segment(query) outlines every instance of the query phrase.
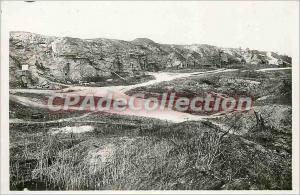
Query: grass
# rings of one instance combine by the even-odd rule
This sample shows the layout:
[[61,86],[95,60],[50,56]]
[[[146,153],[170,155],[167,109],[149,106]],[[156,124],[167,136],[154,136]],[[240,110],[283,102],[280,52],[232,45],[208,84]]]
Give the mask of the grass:
[[[132,85],[137,84],[143,82],[149,81],[154,79],[154,76],[150,75],[140,74],[142,75],[137,75],[130,77],[125,77],[124,80],[117,77],[115,77],[110,81],[98,79],[93,79],[86,82],[89,82],[88,86],[95,87],[115,86],[124,85]],[[76,84],[79,85],[80,87],[80,84]]]
[[[101,112],[91,114],[85,118],[46,124],[10,124],[10,190],[22,190],[26,187],[30,190],[290,190],[292,186],[291,107],[291,81],[290,70],[271,72],[259,72],[252,70],[246,71],[230,72],[212,75],[203,75],[166,82],[133,90],[128,93],[145,92],[149,98],[170,89],[185,95],[198,94],[212,90],[223,94],[242,94],[253,95],[256,99],[266,96],[272,96],[276,98],[257,101],[254,110],[261,121],[259,123],[253,112],[228,115],[207,121],[189,121],[177,124],[148,118],[115,115]],[[41,109],[31,108],[10,102],[10,118],[18,117],[32,121],[21,113],[31,114],[38,111],[44,114],[45,118],[38,120],[43,121],[82,115],[80,112],[56,114]],[[82,125],[94,125],[94,131],[76,134],[72,133],[66,134],[62,133],[54,134],[49,133],[52,127],[79,126]],[[246,80],[260,82],[260,85],[250,85]]]
[[[42,187],[46,190],[147,190],[187,190],[204,189],[208,190],[231,189],[291,189],[290,180],[282,180],[281,177],[290,177],[291,165],[283,156],[272,151],[262,152],[249,145],[245,145],[238,136],[228,134],[224,136],[224,132],[201,122],[186,122],[179,125],[158,125],[142,129],[132,129],[132,134],[126,136],[118,134],[114,136],[108,136],[94,132],[82,134],[62,134],[52,135],[45,133],[31,133],[19,131],[11,141],[15,146],[11,148],[11,189],[16,190],[26,187],[33,191]],[[27,184],[32,181],[32,185]]]
[[218,68],[211,66],[213,67],[206,67],[198,68],[200,67],[194,68],[187,68],[181,69],[167,68],[164,70],[162,70],[166,72],[181,73],[185,73],[198,72],[202,72],[214,70],[218,69]]
[[[80,116],[86,112],[84,111],[79,111],[73,112],[62,110],[53,112],[53,111],[45,109],[39,108],[33,108],[19,104],[15,102],[10,100],[9,103],[10,108],[9,117],[12,118],[19,118],[23,119],[27,121],[37,121],[31,117],[35,114],[37,113],[41,113],[42,117],[39,121],[59,120],[60,119],[74,117]],[[46,100],[45,96],[41,97]],[[27,96],[25,95],[24,95],[25,97]]]
[[167,92],[175,92],[184,97],[193,97],[197,95],[203,96],[206,93],[214,92],[215,93],[227,95],[231,97],[242,96],[253,97],[254,100],[267,95],[272,95],[277,96],[277,99],[283,96],[288,96],[280,99],[283,101],[286,99],[285,103],[291,104],[291,70],[285,70],[270,72],[258,72],[254,70],[245,70],[247,71],[238,70],[240,71],[220,73],[211,75],[204,75],[194,76],[187,79],[183,78],[148,86],[136,88],[126,92],[127,95],[131,95],[140,93],[144,93],[146,98],[151,97],[156,97]]
[[[136,73],[136,75],[132,76],[125,75],[122,79],[116,76],[106,77],[102,77],[90,78],[85,80],[80,83],[77,81],[72,81],[53,80],[53,78],[46,78],[50,81],[55,82],[57,83],[51,84],[53,83],[49,83],[49,89],[58,89],[67,88],[63,85],[67,85],[73,86],[71,85],[80,86],[101,87],[109,86],[130,85],[138,84],[139,83],[149,81],[154,79],[154,76],[150,75],[147,75],[143,73]],[[10,82],[10,87],[11,89],[16,88],[22,88],[25,86],[22,86],[22,82],[17,80],[15,82],[15,80]],[[29,88],[37,88],[37,86],[33,86]],[[39,88],[40,86],[42,90],[42,88],[40,85]]]

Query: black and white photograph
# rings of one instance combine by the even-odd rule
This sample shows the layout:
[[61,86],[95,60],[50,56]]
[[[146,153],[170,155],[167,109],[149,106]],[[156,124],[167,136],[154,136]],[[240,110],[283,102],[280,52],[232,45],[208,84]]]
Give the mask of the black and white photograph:
[[236,193],[259,194],[266,192],[273,194],[299,194],[299,1],[1,1],[1,194],[20,194],[66,192],[99,193],[125,192],[160,193]]

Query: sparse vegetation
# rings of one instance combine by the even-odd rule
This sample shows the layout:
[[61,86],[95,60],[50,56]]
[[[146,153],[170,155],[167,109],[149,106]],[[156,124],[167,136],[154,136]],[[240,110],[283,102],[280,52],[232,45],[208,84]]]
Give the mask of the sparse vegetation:
[[[12,189],[22,190],[25,186],[31,190],[36,190],[42,187],[49,190],[98,190],[109,189],[138,190],[163,189],[176,190],[209,189],[213,190],[224,189],[290,189],[289,178],[283,180],[278,178],[289,177],[291,169],[291,162],[287,161],[284,156],[268,149],[255,148],[253,143],[245,143],[240,137],[223,132],[209,123],[195,122],[187,122],[180,125],[159,125],[141,130],[140,127],[131,129],[127,135],[102,134],[98,134],[97,131],[84,134],[64,134],[50,135],[45,132],[36,133],[42,129],[38,128],[36,132],[24,132],[20,126],[18,133],[12,136],[11,161],[11,185]],[[96,128],[102,130],[101,126]]]
[[[173,90],[187,96],[212,91],[222,94],[231,95],[236,94],[253,96],[256,100],[252,111],[241,113],[231,113],[227,115],[201,121],[188,121],[176,124],[170,122],[139,117],[123,116],[106,113],[92,113],[83,118],[66,121],[58,121],[51,123],[29,123],[33,121],[43,121],[82,116],[81,112],[67,113],[52,113],[45,110],[23,106],[15,102],[10,102],[10,118],[23,118],[26,122],[10,124],[10,184],[11,190],[22,190],[26,187],[30,190],[288,190],[292,189],[291,178],[292,171],[291,124],[291,75],[290,70],[267,72],[258,72],[254,70],[236,71],[210,75],[196,75],[192,77],[134,89],[126,93],[130,95],[143,91],[149,98],[168,90]],[[51,129],[69,126],[80,126],[89,124],[94,126],[94,131],[82,133],[63,133],[51,134]],[[25,117],[22,113],[32,114],[38,111],[44,115],[43,119],[36,120]],[[275,98],[265,100],[266,96]],[[31,94],[22,94],[29,97]]]

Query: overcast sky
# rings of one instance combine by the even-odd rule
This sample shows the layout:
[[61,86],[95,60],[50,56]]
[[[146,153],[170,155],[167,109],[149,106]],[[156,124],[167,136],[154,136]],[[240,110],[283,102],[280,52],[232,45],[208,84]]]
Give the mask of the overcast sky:
[[116,2],[93,1],[87,2],[61,2],[57,1],[47,2],[39,2],[27,3],[19,1],[7,2],[2,2],[2,25],[5,31],[26,31],[38,33],[46,35],[65,36],[69,36],[81,38],[108,38],[125,40],[129,41],[139,37],[147,37],[159,43],[184,44],[204,43],[224,47],[238,47],[263,50],[270,50],[291,55],[291,45],[293,40],[295,25],[298,15],[297,11],[298,7],[298,2],[294,1],[280,1],[274,2],[266,1],[260,2],[238,1],[227,2],[217,1],[208,2],[200,1],[196,2],[192,1],[183,2],[175,1],[160,2],[156,1],[144,2],[137,1],[129,2],[120,1]]

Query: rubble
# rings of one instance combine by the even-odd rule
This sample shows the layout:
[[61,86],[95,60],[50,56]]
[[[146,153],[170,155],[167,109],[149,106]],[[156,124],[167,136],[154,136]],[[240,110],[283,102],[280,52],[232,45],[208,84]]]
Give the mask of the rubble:
[[[33,33],[16,31],[10,33],[10,85],[15,86],[23,82],[24,86],[18,87],[37,86],[41,88],[53,88],[46,83],[44,78],[48,78],[59,83],[68,84],[83,82],[95,82],[100,79],[107,80],[118,75],[123,78],[122,73],[126,73],[129,76],[135,75],[141,72],[168,69],[203,68],[209,66],[222,66],[237,63],[248,65],[255,64],[274,64],[280,66],[291,66],[291,58],[287,56],[282,56],[272,52],[266,52],[247,49],[221,48],[204,44],[184,45],[174,45],[160,44],[146,38],[139,38],[129,42],[120,40],[100,39],[83,39],[67,37],[61,37],[45,36]],[[26,79],[21,77],[17,72],[21,71],[22,67],[26,69]]]

